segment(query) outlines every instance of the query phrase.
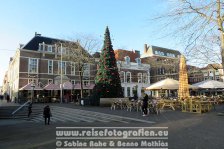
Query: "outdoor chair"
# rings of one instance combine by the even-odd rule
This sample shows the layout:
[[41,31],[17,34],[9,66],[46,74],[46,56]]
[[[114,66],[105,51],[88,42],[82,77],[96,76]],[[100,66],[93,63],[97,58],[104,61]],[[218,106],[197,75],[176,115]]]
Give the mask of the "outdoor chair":
[[111,111],[113,109],[114,110],[118,108],[123,109],[122,100],[118,98],[119,99],[116,99],[112,102],[111,107]]

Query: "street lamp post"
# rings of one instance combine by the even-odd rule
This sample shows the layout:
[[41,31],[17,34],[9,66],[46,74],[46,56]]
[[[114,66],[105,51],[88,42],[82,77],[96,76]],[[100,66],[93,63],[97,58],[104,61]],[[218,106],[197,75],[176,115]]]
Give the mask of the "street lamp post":
[[33,102],[34,95],[34,91],[35,85],[33,81],[32,80],[31,86],[32,90],[31,95],[31,102]]
[[61,80],[61,84],[60,88],[61,86],[60,90],[61,94],[60,95],[60,103],[64,102],[63,101],[63,94],[62,96],[63,92],[62,77],[62,69],[63,71],[62,66],[62,42],[61,44],[61,78],[60,76]]

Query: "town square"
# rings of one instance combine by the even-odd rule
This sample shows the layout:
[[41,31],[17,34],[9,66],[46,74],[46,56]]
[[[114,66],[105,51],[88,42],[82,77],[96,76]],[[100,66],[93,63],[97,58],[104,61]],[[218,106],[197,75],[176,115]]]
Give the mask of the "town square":
[[92,149],[138,149],[219,149],[224,148],[223,140],[224,136],[224,53],[224,30],[223,25],[224,17],[224,0],[174,0],[106,1],[101,0],[87,1],[74,0],[58,1],[49,0],[43,1],[2,1],[0,7],[2,11],[1,17],[0,40],[1,61],[0,69],[0,148],[9,149]]

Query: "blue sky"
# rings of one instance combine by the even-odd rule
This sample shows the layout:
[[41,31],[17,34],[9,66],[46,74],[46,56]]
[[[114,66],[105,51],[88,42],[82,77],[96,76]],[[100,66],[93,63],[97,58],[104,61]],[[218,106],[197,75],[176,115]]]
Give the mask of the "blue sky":
[[133,49],[143,51],[143,47],[145,43],[153,45],[181,50],[175,42],[164,38],[160,38],[162,35],[156,23],[150,20],[152,18],[161,13],[168,8],[168,0],[10,0],[12,1],[4,0],[0,2],[0,11],[1,9],[0,18],[0,50],[1,52],[0,57],[1,61],[0,66],[0,86],[2,83],[3,77],[8,65],[9,57],[15,55],[15,50],[19,47],[19,43],[26,44],[33,36],[36,31],[44,36],[58,38],[71,37],[77,33],[92,34],[103,40],[104,31],[106,26],[109,26],[111,34],[112,42],[114,49],[123,48],[129,50]]

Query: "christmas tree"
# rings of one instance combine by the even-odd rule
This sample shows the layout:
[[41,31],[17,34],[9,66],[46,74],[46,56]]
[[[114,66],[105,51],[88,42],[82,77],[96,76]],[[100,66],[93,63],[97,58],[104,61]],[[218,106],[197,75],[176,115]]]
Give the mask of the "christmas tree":
[[114,52],[110,37],[110,33],[108,27],[106,27],[104,43],[101,53],[100,58],[98,65],[98,69],[97,74],[95,80],[96,84],[95,89],[95,91],[99,97],[104,98],[110,98],[123,97],[123,93],[122,89],[119,75],[117,66]]

